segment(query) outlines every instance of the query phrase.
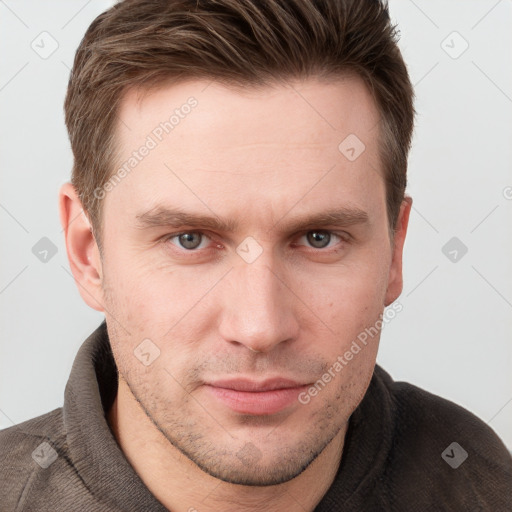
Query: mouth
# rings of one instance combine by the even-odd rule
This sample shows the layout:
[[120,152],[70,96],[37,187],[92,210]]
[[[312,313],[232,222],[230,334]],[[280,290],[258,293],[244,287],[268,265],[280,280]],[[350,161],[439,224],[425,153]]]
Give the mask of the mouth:
[[204,384],[205,389],[219,402],[236,413],[254,415],[269,415],[277,413],[298,403],[298,395],[307,388],[309,384],[303,384],[287,379],[277,378],[259,382],[246,379],[222,380]]

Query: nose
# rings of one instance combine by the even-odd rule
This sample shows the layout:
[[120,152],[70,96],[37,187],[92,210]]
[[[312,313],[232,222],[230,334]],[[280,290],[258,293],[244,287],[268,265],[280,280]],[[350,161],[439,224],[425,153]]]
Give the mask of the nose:
[[294,311],[294,296],[291,290],[283,283],[284,279],[267,264],[260,262],[249,264],[243,264],[234,268],[230,274],[227,286],[223,288],[225,294],[222,300],[222,317],[219,326],[219,332],[223,339],[229,343],[242,345],[254,352],[269,352],[281,343],[297,339],[299,331],[299,325],[297,317]]

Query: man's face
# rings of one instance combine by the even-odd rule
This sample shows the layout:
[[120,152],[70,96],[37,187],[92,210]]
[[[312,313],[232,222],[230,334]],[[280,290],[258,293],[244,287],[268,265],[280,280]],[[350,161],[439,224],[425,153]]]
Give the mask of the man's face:
[[[117,130],[120,147],[119,166],[139,151],[136,165],[103,199],[104,217],[103,298],[109,334],[120,375],[147,414],[169,441],[209,474],[233,483],[269,485],[289,480],[304,470],[340,431],[364,395],[373,372],[379,339],[377,334],[339,370],[335,365],[362,331],[377,324],[384,307],[396,298],[388,284],[397,279],[392,264],[393,250],[389,235],[384,181],[378,151],[378,114],[373,100],[360,79],[349,78],[328,83],[315,80],[242,92],[211,83],[196,81],[161,88],[140,100],[133,90],[123,98]],[[307,391],[330,370],[331,379],[311,394]],[[161,127],[178,108],[172,129]]]

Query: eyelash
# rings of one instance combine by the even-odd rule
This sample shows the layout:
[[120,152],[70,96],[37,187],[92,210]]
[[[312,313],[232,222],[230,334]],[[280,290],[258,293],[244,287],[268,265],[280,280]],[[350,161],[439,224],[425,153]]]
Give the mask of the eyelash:
[[[351,238],[349,234],[344,232],[340,233],[325,229],[312,229],[297,235],[300,239],[308,234],[308,233],[317,232],[327,233],[340,239],[338,243],[349,243]],[[201,231],[189,230],[191,231],[183,231],[178,233],[174,233],[166,235],[161,239],[161,242],[170,242],[173,238],[177,238],[184,234],[199,234],[213,242],[212,237]],[[191,253],[189,254],[199,253],[204,250],[208,250],[207,248],[201,249],[187,249],[171,243],[176,249],[184,253]],[[316,252],[328,253],[336,251],[338,249],[326,247],[327,248],[320,248],[308,247],[309,250]],[[220,244],[216,245],[220,247]]]

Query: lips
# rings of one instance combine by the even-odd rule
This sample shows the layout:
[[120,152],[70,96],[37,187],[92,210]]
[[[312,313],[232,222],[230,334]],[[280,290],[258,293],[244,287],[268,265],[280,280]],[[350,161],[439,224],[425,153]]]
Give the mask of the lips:
[[262,392],[280,389],[286,389],[299,387],[303,385],[292,380],[280,378],[273,378],[260,382],[244,379],[222,380],[216,381],[210,384],[215,387],[234,390],[236,391],[253,392]]
[[260,415],[268,415],[277,413],[298,403],[298,395],[308,387],[291,379],[275,378],[259,382],[246,379],[218,380],[204,385],[205,389],[219,402],[233,411],[241,414]]

